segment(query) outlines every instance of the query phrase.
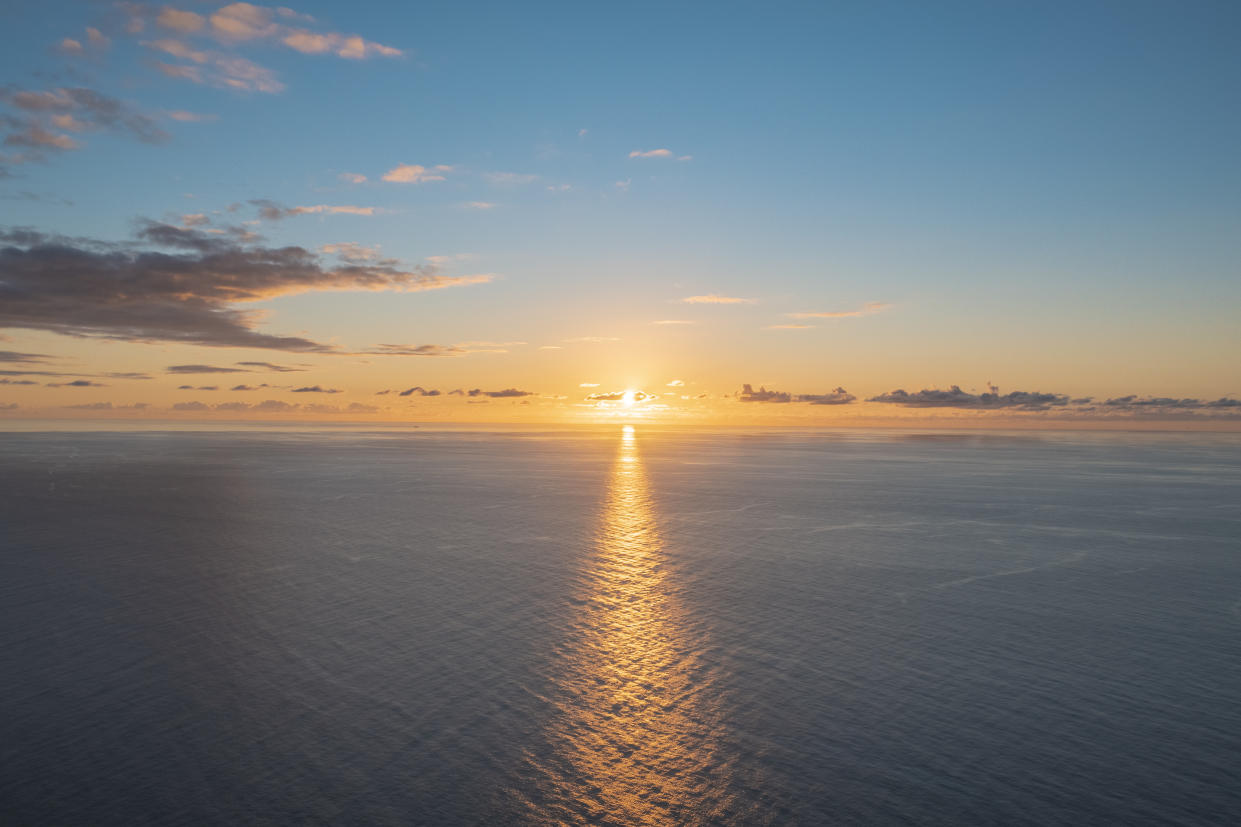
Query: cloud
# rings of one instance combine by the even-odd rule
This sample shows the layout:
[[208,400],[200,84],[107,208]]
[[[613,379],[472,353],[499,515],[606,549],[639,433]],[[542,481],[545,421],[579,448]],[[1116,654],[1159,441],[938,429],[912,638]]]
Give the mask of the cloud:
[[649,323],[655,325],[689,325],[696,324],[696,322],[689,320],[656,320]]
[[85,387],[108,387],[107,385],[84,379],[80,379],[63,383],[47,383],[46,387],[72,387],[76,388]]
[[186,402],[176,403],[172,406],[173,410],[180,411],[189,411],[196,412],[207,411],[211,409],[209,405],[200,401],[190,401]]
[[290,412],[296,410],[298,406],[279,400],[266,400],[253,406],[252,410],[260,412]]
[[155,378],[148,374],[140,372],[108,372],[103,375],[111,378],[137,380],[150,380]]
[[165,112],[165,115],[172,120],[180,122],[208,122],[217,120],[219,116],[212,114],[197,113],[185,110],[170,110]]
[[368,179],[366,175],[355,173],[344,172],[338,175],[339,179],[348,183],[360,184],[366,182]]
[[645,151],[639,150],[630,151],[628,158],[669,158],[674,156],[670,149],[663,148]]
[[742,389],[737,398],[743,402],[755,402],[786,403],[791,402],[793,398],[791,394],[767,389],[761,386],[758,391],[753,390],[751,384],[744,384]]
[[210,50],[198,50],[179,40],[172,38],[163,38],[142,44],[153,50],[181,60],[189,61],[189,64],[171,64],[160,61],[154,63],[155,68],[166,76],[190,81],[194,83],[247,92],[279,93],[286,88],[273,71],[245,58],[236,55]]
[[566,343],[600,343],[621,341],[620,337],[587,336],[563,339],[562,341]]
[[495,208],[499,205],[495,202],[475,201],[464,202],[462,206],[467,209],[480,210],[490,210]]
[[308,352],[340,352],[338,348],[300,337],[271,335],[255,331],[259,315],[236,308],[237,304],[310,291],[366,290],[420,291],[487,282],[491,275],[447,277],[431,266],[400,267],[386,263],[324,266],[316,255],[298,246],[275,248],[244,245],[235,238],[149,221],[141,223],[136,242],[119,243],[48,235],[26,228],[0,229],[0,326],[51,331],[67,335],[133,341],[167,341],[214,346],[255,347]]
[[49,354],[30,353],[4,350],[0,350],[0,362],[17,363],[33,363],[38,364],[43,363],[52,358]]
[[893,305],[879,302],[867,302],[862,307],[855,310],[822,312],[798,312],[785,314],[791,318],[805,319],[814,318],[848,318],[872,315],[890,309]]
[[1013,408],[1027,410],[1041,410],[1068,405],[1069,401],[1067,396],[1037,392],[1017,391],[1001,395],[997,386],[990,386],[989,393],[973,394],[962,391],[958,385],[952,385],[949,390],[925,389],[913,394],[900,389],[873,397],[866,401],[922,408],[957,408],[990,409]]
[[248,410],[250,407],[249,403],[234,401],[217,404],[215,407],[216,410],[221,411],[241,411]]
[[113,406],[111,402],[104,402],[87,403],[65,406],[63,406],[69,409],[90,410],[112,410]]
[[667,387],[683,387],[685,384],[684,380],[674,379],[666,384]]
[[466,392],[467,396],[472,397],[483,396],[491,398],[516,398],[536,395],[536,392],[520,390],[513,388],[508,388],[497,391],[485,391],[476,388]]
[[1108,399],[1100,404],[1107,409],[1140,412],[1161,410],[1234,409],[1241,408],[1241,400],[1222,397],[1216,400],[1205,401],[1193,398],[1145,397],[1131,395],[1122,397]]
[[422,345],[392,344],[381,344],[365,352],[377,355],[400,355],[434,357],[460,357],[468,354],[467,350],[454,345],[448,345],[426,344]]
[[256,199],[249,202],[259,208],[259,215],[265,220],[276,221],[291,217],[313,214],[346,214],[368,216],[372,216],[379,212],[379,208],[368,206],[342,205],[319,205],[287,207],[265,199]]
[[718,294],[701,295],[691,296],[680,299],[680,302],[690,304],[750,304],[755,303],[754,299],[718,295]]
[[580,383],[579,386],[581,388],[595,388],[600,386],[600,383]]
[[771,325],[763,327],[762,329],[769,330],[795,330],[814,329],[815,325],[795,324],[781,324],[779,325]]
[[290,366],[276,364],[264,361],[240,361],[235,363],[245,367],[253,367],[262,368],[274,372],[304,372],[306,368]]
[[342,260],[356,262],[376,261],[380,256],[380,251],[378,247],[367,246],[352,242],[327,243],[320,247],[320,252],[324,254],[338,255]]
[[453,168],[447,165],[438,165],[429,169],[421,165],[400,163],[382,176],[382,181],[400,183],[422,183],[430,181],[442,181],[446,179],[443,173],[451,172]]
[[38,382],[33,380],[17,380],[6,378],[0,378],[0,385],[21,385],[26,386],[39,384]]
[[407,397],[413,395],[424,396],[430,396],[432,397],[441,395],[440,390],[430,389],[425,389],[419,386],[416,386],[403,391],[400,391],[398,395],[402,397]]
[[296,393],[319,393],[332,394],[341,393],[342,391],[338,389],[323,388],[322,386],[318,385],[308,386],[293,389],[291,392]]
[[16,403],[6,403],[4,404],[0,404],[0,410],[15,410],[19,408],[19,405]]
[[203,29],[206,24],[206,18],[194,12],[181,10],[165,6],[156,17],[156,24],[164,28],[184,34],[194,33]]
[[843,387],[837,387],[831,392],[819,395],[799,395],[796,401],[803,402],[808,402],[814,405],[839,405],[852,403],[856,400],[856,396],[847,392]]
[[147,143],[162,143],[170,137],[154,119],[109,96],[84,87],[61,87],[43,91],[29,90],[10,85],[0,87],[0,102],[18,111],[19,115],[0,115],[0,129],[7,130],[4,145],[22,147],[31,150],[31,154],[7,158],[8,163],[42,160],[44,151],[67,151],[81,148],[83,144],[56,129],[73,132],[108,131],[125,134]]
[[620,391],[594,393],[587,396],[585,400],[592,401],[631,401],[636,403],[654,399],[656,395],[641,391],[620,390]]
[[246,370],[239,368],[215,366],[202,364],[189,364],[185,365],[174,365],[166,368],[166,372],[172,374],[234,373],[243,372],[247,372]]

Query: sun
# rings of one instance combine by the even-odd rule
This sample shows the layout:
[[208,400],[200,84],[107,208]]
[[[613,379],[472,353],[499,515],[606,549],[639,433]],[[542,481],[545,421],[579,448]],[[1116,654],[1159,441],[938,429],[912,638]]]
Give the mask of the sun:
[[628,388],[623,394],[621,401],[625,407],[632,407],[637,400],[637,391]]

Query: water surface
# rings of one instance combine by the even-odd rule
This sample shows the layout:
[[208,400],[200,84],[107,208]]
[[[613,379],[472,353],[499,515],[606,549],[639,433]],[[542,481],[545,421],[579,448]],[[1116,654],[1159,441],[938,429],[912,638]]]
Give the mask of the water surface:
[[759,432],[695,433],[633,432],[0,434],[0,806],[5,824],[267,823],[551,823],[1216,824],[1241,822],[1241,447],[1237,437]]

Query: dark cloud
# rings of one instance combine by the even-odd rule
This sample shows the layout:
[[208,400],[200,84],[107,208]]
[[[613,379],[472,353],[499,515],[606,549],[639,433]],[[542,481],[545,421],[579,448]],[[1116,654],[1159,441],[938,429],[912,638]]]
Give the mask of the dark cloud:
[[5,404],[0,404],[0,410],[15,410],[20,406],[16,403],[7,403]]
[[768,390],[764,387],[760,386],[759,390],[755,391],[750,384],[744,384],[742,389],[737,398],[743,402],[787,403],[792,401],[792,394],[773,390]]
[[12,85],[0,87],[0,102],[19,113],[15,115],[0,115],[0,129],[7,131],[3,143],[8,146],[21,147],[31,151],[6,160],[17,163],[44,159],[45,153],[79,149],[83,145],[70,135],[94,131],[111,131],[125,134],[147,143],[162,143],[171,137],[156,121],[114,98],[84,87],[64,87],[41,91],[21,89]]
[[137,380],[150,380],[155,378],[148,374],[139,372],[109,372],[104,375],[110,378]]
[[379,411],[378,407],[357,402],[353,402],[348,407],[348,412],[355,413],[374,413]]
[[264,368],[273,372],[304,372],[306,368],[274,364],[269,362],[259,361],[240,361],[235,363],[247,367],[257,367]]
[[317,255],[297,246],[277,248],[249,245],[233,237],[148,221],[141,224],[135,242],[118,243],[48,235],[26,228],[0,230],[0,327],[46,330],[67,335],[133,341],[167,341],[211,346],[250,347],[307,352],[340,352],[337,348],[300,337],[264,334],[254,330],[258,317],[234,305],[294,293],[322,290],[425,290],[486,281],[487,277],[448,277],[427,266],[402,269],[384,264],[348,264],[325,268]]
[[319,393],[332,394],[341,393],[342,391],[338,389],[332,389],[324,388],[318,385],[294,388],[291,392],[296,393]]
[[525,391],[512,388],[509,388],[497,391],[484,391],[480,389],[473,389],[468,391],[466,395],[471,397],[484,396],[491,398],[511,398],[535,395],[535,392]]
[[1241,408],[1241,401],[1225,397],[1215,400],[1206,401],[1194,398],[1142,397],[1131,395],[1108,399],[1100,404],[1104,409],[1140,412],[1164,410],[1193,410],[1206,409],[1225,410]]
[[53,357],[46,354],[28,353],[4,350],[0,350],[0,362],[19,363],[42,363]]
[[411,395],[426,396],[432,396],[432,397],[441,395],[441,391],[434,389],[425,389],[419,386],[416,386],[399,392],[398,396],[406,397]]
[[449,391],[447,395],[456,396],[464,396],[466,392],[461,389],[453,389],[455,390]]
[[0,378],[0,384],[9,385],[35,385],[39,384],[36,380],[17,380],[6,378]]
[[263,412],[289,412],[298,409],[297,405],[278,400],[266,400],[253,406],[253,410]]
[[0,376],[59,376],[70,375],[63,372],[53,371],[31,370],[11,370],[5,369],[0,371]]
[[225,411],[243,411],[249,409],[250,405],[244,402],[227,402],[216,405],[216,410]]
[[252,386],[241,384],[234,386],[229,390],[233,391],[252,391],[270,387],[267,383],[264,383],[256,386]]
[[107,385],[102,384],[83,379],[76,380],[64,383],[48,383],[46,387],[107,387]]
[[210,410],[210,406],[200,401],[191,401],[189,402],[177,403],[173,405],[173,409],[179,411],[205,411]]
[[901,405],[906,407],[937,408],[999,409],[1010,408],[1025,410],[1044,410],[1050,407],[1060,407],[1069,404],[1068,396],[1047,393],[1015,391],[1008,394],[1000,394],[997,386],[990,386],[990,391],[982,394],[972,394],[961,390],[960,386],[952,385],[949,390],[925,389],[913,394],[900,389],[873,397],[866,401]]
[[88,410],[112,410],[113,406],[111,402],[97,402],[91,403],[64,406],[71,409]]
[[190,364],[188,365],[176,365],[167,367],[166,372],[172,374],[197,374],[228,373],[249,372],[240,368],[224,367],[201,364]]
[[847,392],[843,387],[838,387],[828,393],[820,395],[801,395],[796,398],[801,402],[808,402],[813,405],[839,405],[852,403],[856,400],[856,396]]

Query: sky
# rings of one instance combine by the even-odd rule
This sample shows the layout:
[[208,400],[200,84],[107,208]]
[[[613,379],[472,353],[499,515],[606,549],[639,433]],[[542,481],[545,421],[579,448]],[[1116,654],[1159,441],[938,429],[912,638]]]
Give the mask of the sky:
[[23,419],[438,421],[754,423],[1241,427],[1241,5],[1234,2],[973,2],[659,3],[309,2],[290,7],[192,2],[162,4],[9,0],[0,55],[0,418]]

